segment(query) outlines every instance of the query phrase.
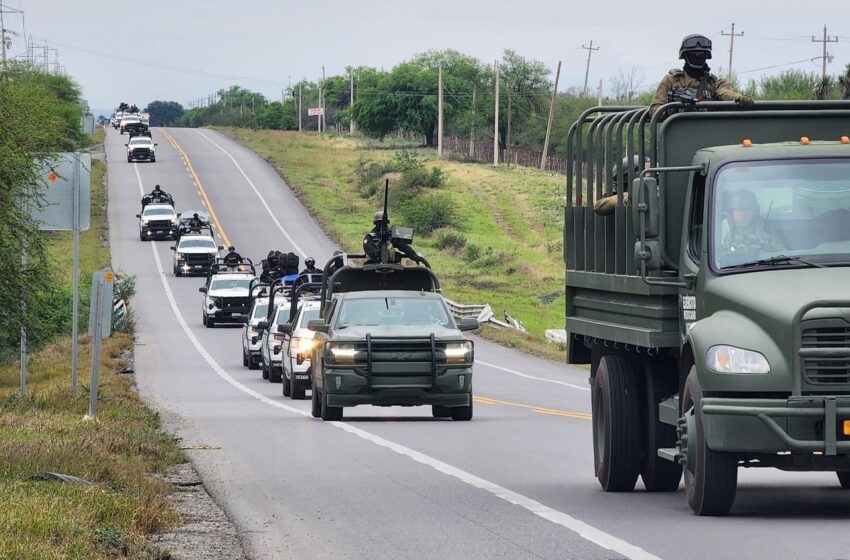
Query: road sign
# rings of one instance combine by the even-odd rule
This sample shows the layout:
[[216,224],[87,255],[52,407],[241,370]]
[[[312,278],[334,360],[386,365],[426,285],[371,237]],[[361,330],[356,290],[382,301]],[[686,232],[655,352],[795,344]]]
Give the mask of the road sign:
[[308,111],[308,115],[311,116],[318,116],[323,115],[323,108],[309,108]]
[[[112,305],[114,281],[114,275],[112,271],[95,271],[92,276],[92,281],[89,323],[89,335],[93,337],[96,331],[97,317],[97,309],[101,309],[101,317],[100,322],[102,338],[108,338],[111,334]],[[101,299],[100,304],[96,304],[99,294]]]
[[[81,230],[88,230],[90,226],[90,185],[91,155],[86,153],[61,153],[52,165],[43,165],[39,171],[39,176],[44,195],[44,206],[32,209],[31,214],[38,223],[41,230],[74,231],[74,191],[75,179],[79,187],[79,224]],[[79,156],[79,164],[75,173],[75,161]]]

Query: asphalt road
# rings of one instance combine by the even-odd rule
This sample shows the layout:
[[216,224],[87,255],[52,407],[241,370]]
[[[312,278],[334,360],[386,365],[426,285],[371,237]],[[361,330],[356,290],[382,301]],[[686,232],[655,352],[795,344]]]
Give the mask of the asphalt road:
[[309,416],[309,402],[283,399],[280,384],[271,384],[241,365],[240,328],[205,329],[201,324],[201,278],[175,278],[171,273],[171,242],[140,242],[136,221],[141,193],[158,183],[175,197],[177,211],[205,207],[213,211],[226,240],[257,262],[272,248],[314,256],[322,264],[335,248],[273,169],[259,157],[223,135],[209,130],[155,129],[158,162],[127,164],[123,144],[127,138],[110,129],[107,136],[110,235],[114,268],[137,276],[135,307],[139,328],[135,375],[143,397],[174,420],[186,446],[203,447],[189,452],[207,488],[236,524],[251,558],[437,558],[718,559],[850,559],[850,492],[840,490],[834,473],[792,473],[755,469],[740,472],[738,498],[731,518],[694,518],[682,494],[647,494],[641,487],[631,495],[602,493],[593,475],[587,371],[538,359],[476,339],[475,418],[471,423],[431,419],[429,408],[346,408],[344,422],[324,423]]

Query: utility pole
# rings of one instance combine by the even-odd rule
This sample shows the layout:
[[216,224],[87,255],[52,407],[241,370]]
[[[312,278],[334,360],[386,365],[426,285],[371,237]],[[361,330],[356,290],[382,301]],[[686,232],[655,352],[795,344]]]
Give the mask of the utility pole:
[[730,83],[733,78],[733,58],[735,37],[744,37],[744,32],[736,33],[735,30],[735,25],[734,21],[731,25],[731,32],[729,33],[721,30],[721,36],[730,36],[729,60],[728,75],[728,79]]
[[322,65],[322,84],[320,88],[320,109],[321,109],[319,117],[320,126],[319,127],[319,132],[325,132],[325,117],[324,112],[325,108],[324,99],[325,70],[326,68]]
[[545,170],[547,161],[550,139],[551,132],[553,121],[554,109],[558,87],[559,79],[561,68],[561,61],[559,61],[557,67],[555,80],[551,100],[545,137],[543,152],[541,160],[541,170]]
[[472,112],[470,124],[470,132],[469,151],[469,155],[470,159],[474,158],[474,140],[476,109],[476,102],[477,86],[473,84],[472,103]]
[[303,80],[298,86],[298,101],[297,105],[298,109],[298,129],[299,133],[302,132],[302,88]]
[[7,32],[13,35],[18,35],[14,31],[6,30],[3,14],[25,14],[22,10],[12,8],[3,4],[2,0],[0,0],[0,60],[5,71],[7,59],[7,49],[9,45],[7,37]]
[[443,108],[444,110],[443,101],[443,86],[442,65],[440,64],[438,68],[438,135],[437,152],[438,158],[442,158],[443,152]]
[[599,83],[597,95],[597,104],[598,106],[602,106],[603,102],[603,80],[600,80]]
[[499,166],[499,68],[498,61],[494,62],[495,80],[495,104],[494,133],[493,160],[493,166]]
[[353,115],[354,95],[354,69],[352,68],[350,75],[350,114],[349,118],[350,122],[350,135],[354,135],[355,131],[355,124]]
[[583,43],[581,48],[587,50],[588,54],[586,68],[586,72],[583,91],[583,96],[587,96],[588,92],[588,87],[589,71],[591,60],[592,53],[595,51],[599,51],[600,47],[593,47],[593,40],[590,41],[590,46],[585,46]]
[[812,42],[817,43],[823,43],[822,66],[822,79],[826,80],[827,72],[828,55],[827,48],[829,43],[838,43],[838,37],[829,37],[827,33],[827,26],[824,24],[823,35],[823,39],[818,39],[814,36],[812,36]]

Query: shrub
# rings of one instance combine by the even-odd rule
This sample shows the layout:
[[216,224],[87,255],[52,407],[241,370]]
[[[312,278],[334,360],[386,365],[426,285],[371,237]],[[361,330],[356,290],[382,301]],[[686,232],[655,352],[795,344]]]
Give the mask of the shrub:
[[392,170],[389,164],[369,159],[361,155],[355,165],[354,171],[356,183],[360,192],[361,197],[365,198],[369,198],[375,195],[380,189],[379,179],[388,172]]
[[400,188],[406,191],[414,191],[423,188],[437,188],[442,187],[445,181],[445,177],[441,169],[435,167],[428,170],[423,167],[421,168],[409,169],[404,171],[399,182]]
[[471,244],[466,247],[466,260],[470,262],[475,261],[481,256],[482,252],[480,245]]
[[404,172],[413,171],[423,169],[424,165],[424,158],[420,157],[416,152],[406,149],[401,149],[394,153],[392,166],[394,170]]
[[400,212],[406,226],[412,227],[420,234],[427,235],[436,230],[454,225],[457,220],[457,212],[450,196],[441,193],[424,196],[417,196],[401,201],[400,206]]
[[463,248],[466,244],[466,240],[463,235],[453,230],[449,229],[438,232],[435,239],[435,245],[437,248],[442,250],[447,249],[454,249],[458,250]]

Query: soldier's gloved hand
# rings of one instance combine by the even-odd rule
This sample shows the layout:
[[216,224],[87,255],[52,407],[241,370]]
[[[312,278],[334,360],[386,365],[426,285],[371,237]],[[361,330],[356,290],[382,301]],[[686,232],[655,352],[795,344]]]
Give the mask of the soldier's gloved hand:
[[754,100],[752,97],[745,95],[741,95],[737,100],[737,102],[742,108],[749,109],[754,106]]

